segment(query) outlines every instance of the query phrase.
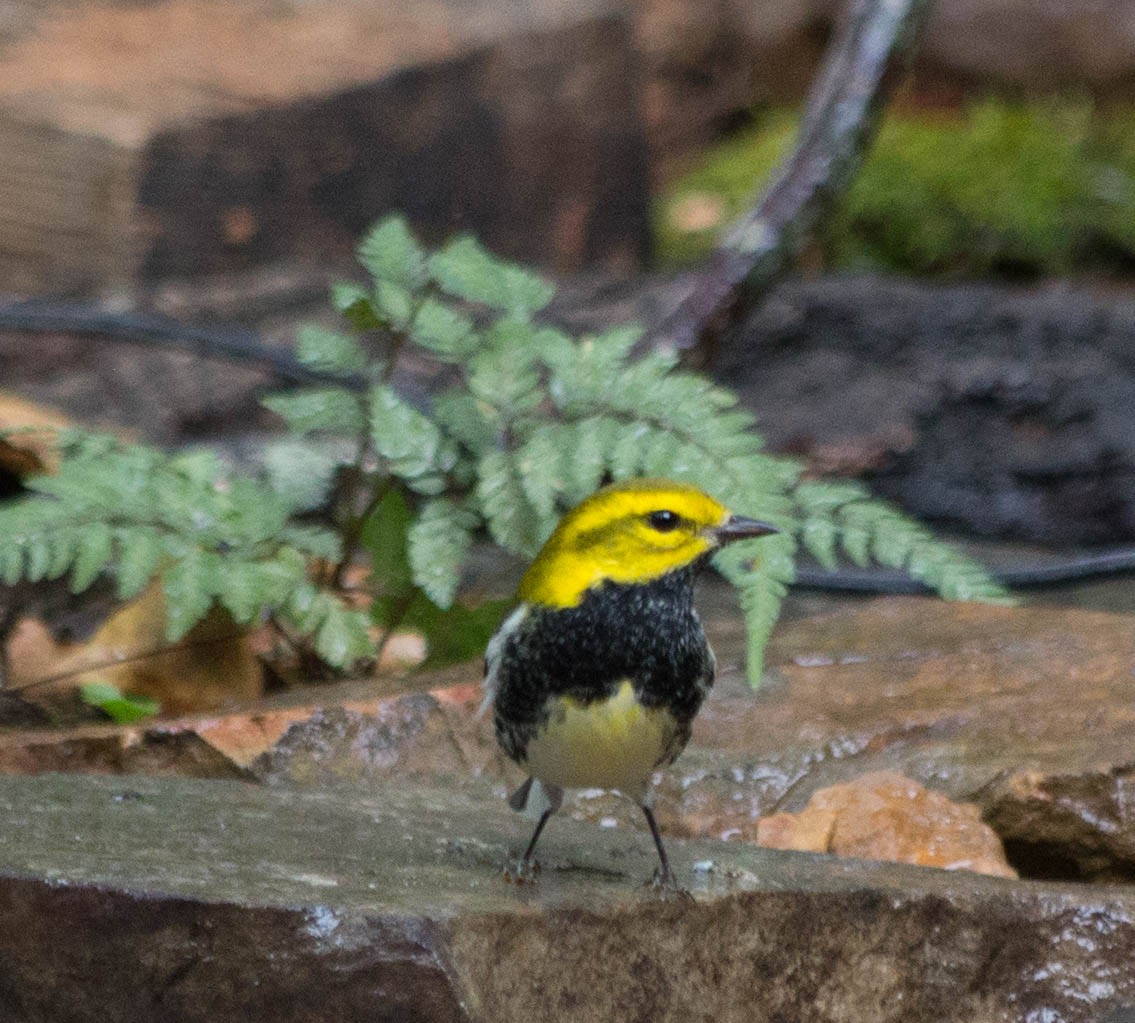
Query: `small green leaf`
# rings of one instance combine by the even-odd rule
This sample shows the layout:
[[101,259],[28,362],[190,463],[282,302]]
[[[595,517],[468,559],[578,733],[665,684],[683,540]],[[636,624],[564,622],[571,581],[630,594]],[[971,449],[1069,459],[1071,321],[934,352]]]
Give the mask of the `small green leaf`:
[[[272,560],[257,562],[234,561],[230,564],[225,565],[220,577],[218,599],[230,612],[237,623],[247,624],[257,619],[266,608],[274,608],[283,604],[294,586],[300,581],[291,565]],[[303,574],[302,566],[299,575]]]
[[320,372],[348,376],[359,374],[367,367],[367,356],[356,340],[346,335],[311,324],[300,327],[297,333],[296,354],[300,362]]
[[534,556],[543,538],[540,517],[525,494],[513,459],[501,451],[491,450],[485,454],[479,462],[476,495],[493,539],[507,550],[526,556]]
[[833,571],[838,567],[836,549],[839,532],[834,522],[826,516],[815,515],[806,519],[801,530],[801,541],[820,565],[829,570]]
[[51,561],[51,547],[47,538],[41,535],[30,536],[25,546],[26,565],[25,574],[28,581],[34,583],[39,582],[46,578]]
[[369,632],[369,621],[362,612],[347,608],[337,600],[329,598],[326,614],[316,632],[314,645],[317,653],[323,660],[334,667],[346,669],[356,660],[373,654],[374,648]]
[[397,331],[404,330],[409,324],[414,312],[414,297],[410,291],[396,283],[381,280],[376,282],[373,304],[373,308],[376,315],[382,323]]
[[76,530],[65,529],[57,531],[51,539],[50,546],[50,560],[46,572],[46,579],[57,579],[67,572],[73,563],[79,546],[80,539],[86,527],[80,527]]
[[171,562],[162,572],[163,590],[165,598],[167,622],[166,635],[171,642],[179,640],[195,625],[205,617],[213,603],[213,598],[218,582],[218,575],[215,555],[207,555],[197,547],[191,545],[181,557]]
[[524,493],[542,519],[555,516],[557,501],[566,490],[564,464],[572,458],[571,425],[555,423],[539,423],[516,453],[515,463]]
[[72,570],[70,588],[72,593],[78,594],[86,590],[108,565],[113,555],[113,534],[109,526],[102,522],[96,522],[90,524],[80,532]]
[[378,222],[366,235],[357,249],[357,255],[360,262],[376,280],[390,282],[410,291],[419,289],[426,280],[426,259],[403,216],[391,215]]
[[83,702],[102,711],[118,724],[127,724],[156,715],[160,710],[159,702],[149,697],[141,696],[129,696],[122,694],[118,688],[107,682],[91,682],[81,686],[80,691]]
[[357,304],[369,302],[369,293],[366,287],[355,281],[340,281],[332,284],[330,292],[333,307],[340,313],[345,313]]
[[370,423],[371,437],[377,452],[386,459],[392,472],[404,478],[412,478],[436,472],[445,472],[454,465],[456,452],[443,436],[435,423],[405,401],[389,386],[381,385],[370,389]]
[[23,576],[25,564],[23,546],[15,543],[10,543],[0,548],[0,582],[7,586],[15,586]]
[[468,386],[474,397],[500,410],[506,420],[530,412],[540,404],[543,396],[539,386],[539,377],[534,367],[530,349],[522,343],[510,348],[489,348],[477,352],[468,362]]
[[296,437],[288,437],[268,444],[263,455],[265,471],[270,485],[275,492],[285,499],[290,509],[298,511],[311,511],[321,507],[327,502],[338,468],[351,460],[351,452],[345,449],[336,450],[325,444],[318,444]]
[[448,608],[452,603],[460,578],[461,569],[472,540],[471,530],[476,523],[475,517],[448,499],[436,499],[428,502],[408,532],[408,553],[414,583],[423,590],[439,608]]
[[433,256],[429,262],[430,273],[444,291],[455,297],[515,313],[535,312],[546,306],[553,296],[555,289],[537,276],[516,265],[493,256],[471,237],[465,236],[454,240]]
[[375,312],[370,292],[361,285],[353,282],[340,282],[333,285],[331,291],[332,303],[354,329],[361,331],[375,330],[383,326]]
[[474,453],[480,453],[495,445],[499,430],[499,415],[490,403],[475,398],[464,389],[454,388],[437,397],[434,406],[434,419],[442,428],[459,442]]
[[455,310],[449,305],[431,297],[423,302],[414,317],[411,329],[411,337],[418,344],[451,361],[459,361],[467,357],[477,347],[478,339],[471,319]]
[[267,396],[261,400],[263,405],[283,418],[295,433],[330,432],[357,434],[363,429],[364,419],[358,396],[346,389],[337,387],[323,388],[311,387]]

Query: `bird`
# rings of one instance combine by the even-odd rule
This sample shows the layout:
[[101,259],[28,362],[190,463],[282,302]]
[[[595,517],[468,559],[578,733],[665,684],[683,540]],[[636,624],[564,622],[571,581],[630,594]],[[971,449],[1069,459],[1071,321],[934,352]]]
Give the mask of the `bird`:
[[612,483],[586,498],[564,515],[519,582],[517,606],[487,643],[481,712],[492,709],[495,737],[506,755],[529,774],[508,803],[537,823],[525,852],[508,875],[521,882],[533,881],[539,868],[533,856],[544,826],[561,805],[565,788],[594,788],[618,791],[641,807],[660,860],[652,882],[661,888],[677,888],[652,807],[652,782],[655,771],[672,763],[689,741],[693,721],[715,678],[715,658],[693,603],[695,571],[723,544],[778,533],[774,525],[732,513],[720,502],[692,485],[665,479],[641,478]]

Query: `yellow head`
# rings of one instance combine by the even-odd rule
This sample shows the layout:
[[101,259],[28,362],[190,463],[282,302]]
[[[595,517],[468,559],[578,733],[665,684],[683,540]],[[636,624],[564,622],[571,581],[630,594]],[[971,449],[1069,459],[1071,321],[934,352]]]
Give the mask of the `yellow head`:
[[617,483],[597,491],[566,514],[521,581],[518,595],[522,601],[560,608],[576,606],[588,590],[606,580],[621,583],[647,582],[690,564],[722,544],[732,540],[765,535],[778,531],[772,526],[731,514],[724,506],[693,486],[662,479],[637,479]]

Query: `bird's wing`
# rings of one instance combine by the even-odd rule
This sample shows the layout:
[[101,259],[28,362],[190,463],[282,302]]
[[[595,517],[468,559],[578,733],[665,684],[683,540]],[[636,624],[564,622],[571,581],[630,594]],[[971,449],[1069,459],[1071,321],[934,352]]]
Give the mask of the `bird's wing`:
[[520,604],[502,624],[487,645],[485,659],[485,668],[482,685],[485,694],[476,716],[481,717],[494,702],[499,688],[500,680],[499,674],[504,648],[509,638],[516,630],[527,616],[529,610],[527,604]]

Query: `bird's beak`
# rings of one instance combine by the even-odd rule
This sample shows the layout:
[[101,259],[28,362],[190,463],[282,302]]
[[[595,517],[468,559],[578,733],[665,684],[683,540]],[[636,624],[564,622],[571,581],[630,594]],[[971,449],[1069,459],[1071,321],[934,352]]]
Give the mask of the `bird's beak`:
[[742,516],[732,515],[724,523],[707,531],[716,543],[723,545],[738,540],[754,538],[777,533],[781,531],[776,527],[760,521]]

